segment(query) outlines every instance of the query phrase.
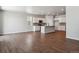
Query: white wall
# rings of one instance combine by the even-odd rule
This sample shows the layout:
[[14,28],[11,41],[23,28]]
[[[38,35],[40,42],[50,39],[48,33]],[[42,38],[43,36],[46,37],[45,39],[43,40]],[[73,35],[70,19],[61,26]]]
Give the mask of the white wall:
[[[27,14],[26,13],[14,12],[2,12],[3,16],[3,24],[2,22],[3,26],[2,25],[3,29],[2,30],[3,30],[2,34],[16,33],[21,32],[25,32],[32,31],[32,26],[28,25],[27,20]],[[1,25],[1,24],[0,23],[0,25]],[[1,27],[0,29],[1,30]]]
[[3,15],[1,11],[0,12],[0,34],[4,33],[3,32]]
[[68,6],[70,7],[66,7],[66,38],[76,39],[79,40],[79,6],[73,6],[75,7],[72,6]]

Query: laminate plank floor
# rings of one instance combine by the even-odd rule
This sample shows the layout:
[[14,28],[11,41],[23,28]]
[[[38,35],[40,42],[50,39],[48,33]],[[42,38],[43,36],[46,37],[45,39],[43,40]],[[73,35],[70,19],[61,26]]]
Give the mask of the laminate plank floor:
[[41,32],[33,32],[23,33],[11,34],[0,36],[0,53],[69,53],[74,52],[72,53],[79,52],[79,41],[74,40],[70,39],[66,39],[66,37],[65,39],[66,33],[62,31],[57,31],[53,33],[43,34],[39,33]]

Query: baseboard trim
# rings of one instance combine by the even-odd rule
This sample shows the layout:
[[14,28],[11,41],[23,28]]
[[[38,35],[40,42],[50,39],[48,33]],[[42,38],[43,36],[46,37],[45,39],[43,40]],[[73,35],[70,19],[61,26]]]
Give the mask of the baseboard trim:
[[70,37],[67,37],[69,38],[65,38],[68,39],[75,40],[79,40],[79,39]]
[[1,36],[7,35],[16,34],[25,33],[29,33],[34,31],[30,31],[28,32],[19,32],[13,33],[1,34],[0,35]]

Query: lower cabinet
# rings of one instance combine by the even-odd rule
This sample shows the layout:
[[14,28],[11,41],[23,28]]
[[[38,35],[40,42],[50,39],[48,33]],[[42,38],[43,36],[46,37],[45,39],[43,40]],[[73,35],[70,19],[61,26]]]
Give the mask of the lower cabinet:
[[55,30],[54,26],[41,26],[41,33],[46,33],[55,32]]
[[36,31],[40,31],[41,27],[40,29],[40,26],[33,26],[33,31],[35,32]]

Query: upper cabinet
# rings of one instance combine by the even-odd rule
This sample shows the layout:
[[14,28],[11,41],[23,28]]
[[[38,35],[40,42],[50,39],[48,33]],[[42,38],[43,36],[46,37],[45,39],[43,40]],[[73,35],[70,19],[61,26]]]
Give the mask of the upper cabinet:
[[31,16],[27,16],[27,24],[31,26],[33,26],[33,17]]
[[66,23],[66,15],[59,15],[61,16],[56,16],[55,19],[55,21],[59,21],[61,23]]
[[55,19],[55,29],[58,30],[65,31],[66,29],[66,16],[64,15],[59,15],[61,16],[56,16]]
[[48,26],[54,26],[54,17],[52,16],[48,16],[50,15],[46,16],[45,17],[47,25]]
[[39,23],[39,20],[42,20],[44,24],[45,22],[45,18],[41,17],[33,17],[33,23]]

